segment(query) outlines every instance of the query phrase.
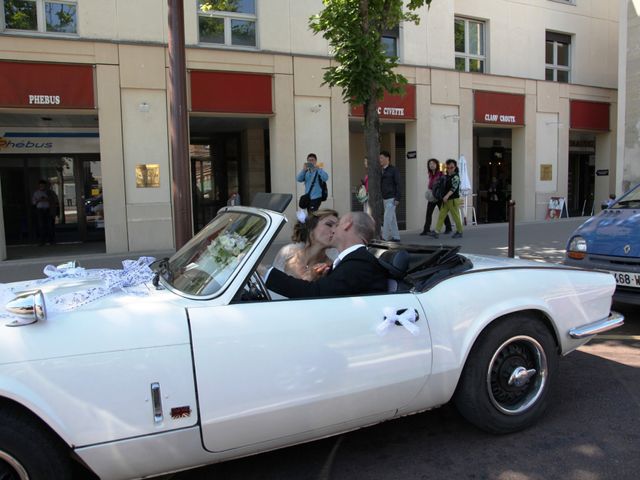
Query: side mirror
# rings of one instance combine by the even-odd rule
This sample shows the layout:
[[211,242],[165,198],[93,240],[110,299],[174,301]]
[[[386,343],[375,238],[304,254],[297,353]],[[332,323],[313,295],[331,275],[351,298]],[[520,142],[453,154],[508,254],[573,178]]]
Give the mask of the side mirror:
[[14,321],[7,324],[9,327],[28,325],[38,321],[42,321],[46,319],[46,312],[44,296],[41,290],[34,290],[22,292],[6,304],[6,309],[11,313],[17,317]]

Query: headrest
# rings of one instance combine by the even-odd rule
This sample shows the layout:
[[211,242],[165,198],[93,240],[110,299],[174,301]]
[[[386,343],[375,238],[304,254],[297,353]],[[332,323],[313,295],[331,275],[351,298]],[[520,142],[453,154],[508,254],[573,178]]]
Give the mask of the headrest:
[[398,250],[387,250],[380,255],[378,259],[379,263],[385,268],[392,278],[397,279],[402,279],[406,275],[409,265],[409,253],[405,250],[400,249]]

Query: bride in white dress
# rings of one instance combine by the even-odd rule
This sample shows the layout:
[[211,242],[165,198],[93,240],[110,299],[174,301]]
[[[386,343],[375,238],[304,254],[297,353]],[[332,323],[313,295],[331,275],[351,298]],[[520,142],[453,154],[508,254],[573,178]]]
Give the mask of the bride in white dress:
[[337,251],[330,246],[334,228],[338,221],[338,212],[328,209],[322,209],[303,216],[299,220],[294,226],[292,237],[292,243],[281,248],[273,262],[273,267],[297,278],[311,281],[323,275],[337,257]]

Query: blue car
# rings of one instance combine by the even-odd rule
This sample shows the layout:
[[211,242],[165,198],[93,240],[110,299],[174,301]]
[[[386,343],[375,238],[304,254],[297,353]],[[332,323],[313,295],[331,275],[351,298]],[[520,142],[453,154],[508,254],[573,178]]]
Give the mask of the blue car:
[[589,219],[574,232],[569,239],[566,250],[565,264],[572,266],[609,271],[614,275],[617,283],[614,300],[620,303],[635,305],[640,305],[640,183],[617,199],[597,215]]

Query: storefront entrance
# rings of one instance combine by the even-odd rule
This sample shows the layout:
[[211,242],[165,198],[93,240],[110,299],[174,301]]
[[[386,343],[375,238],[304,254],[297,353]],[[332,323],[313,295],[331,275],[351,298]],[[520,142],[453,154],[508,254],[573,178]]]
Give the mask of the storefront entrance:
[[0,157],[0,176],[2,184],[2,202],[7,246],[39,244],[38,224],[32,198],[40,180],[47,181],[53,194],[49,198],[56,199],[50,207],[50,215],[54,223],[54,235],[55,243],[65,243],[95,241],[104,241],[104,217],[102,197],[102,179],[99,155],[20,155]]
[[595,134],[579,133],[571,132],[569,142],[569,153],[568,192],[567,205],[569,216],[581,216],[590,215],[594,212],[594,207],[596,140]]
[[480,223],[492,223],[505,222],[507,218],[507,203],[512,195],[511,187],[512,183],[512,163],[511,130],[502,128],[474,128],[474,134],[475,152],[473,157],[477,160],[473,166],[477,169],[473,177],[478,181],[474,189],[477,193],[477,218]]
[[190,122],[190,152],[194,231],[197,232],[213,219],[219,209],[227,205],[249,205],[256,192],[270,192],[269,149],[267,119],[243,119],[200,117],[191,117]]

